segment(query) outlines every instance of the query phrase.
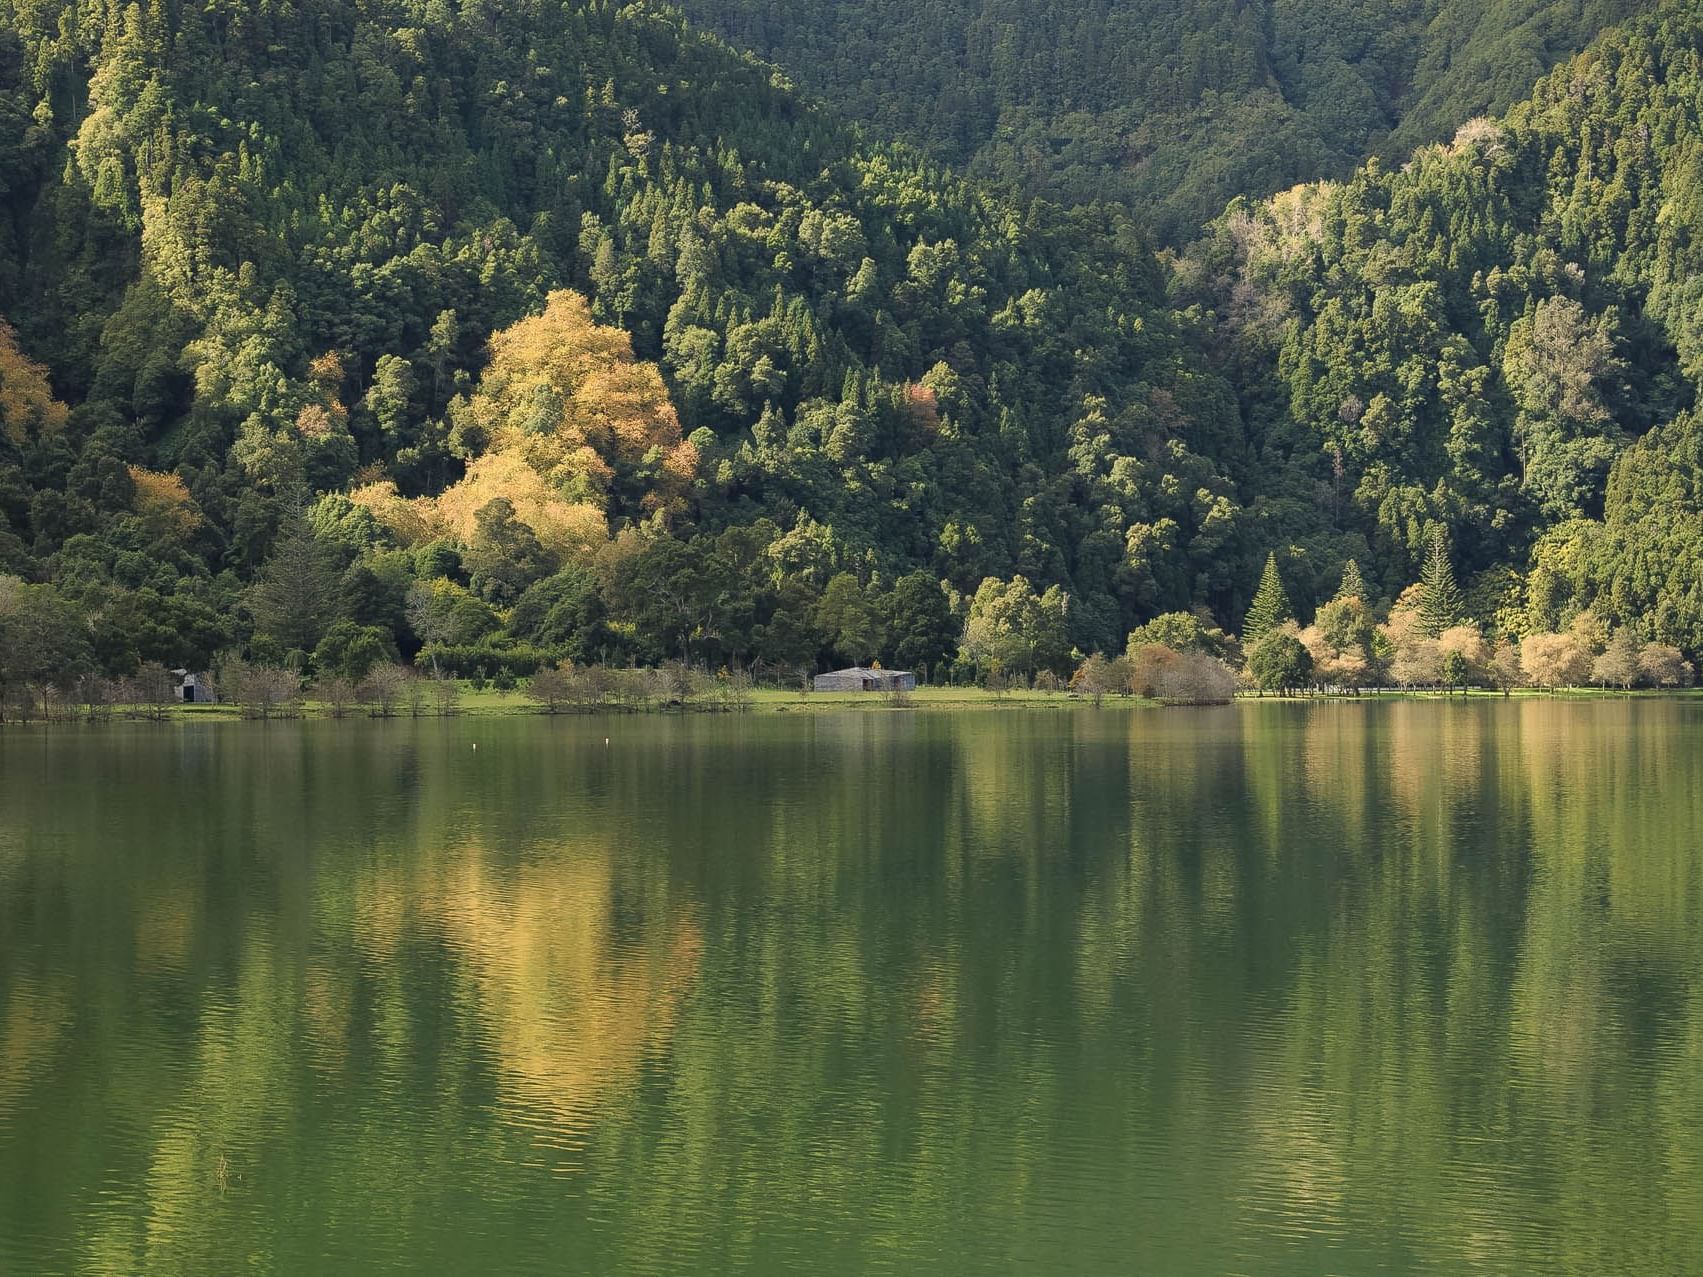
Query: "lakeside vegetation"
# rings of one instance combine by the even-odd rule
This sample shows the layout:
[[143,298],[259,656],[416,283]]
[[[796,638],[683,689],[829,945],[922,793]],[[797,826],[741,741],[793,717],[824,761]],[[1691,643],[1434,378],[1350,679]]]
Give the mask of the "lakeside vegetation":
[[[0,47],[11,227],[1,240],[0,432],[0,700],[28,705],[167,668],[243,670],[257,704],[360,683],[381,666],[520,684],[563,665],[746,671],[759,683],[872,660],[952,685],[1063,682],[1187,701],[1259,689],[1686,683],[1703,649],[1703,465],[1696,454],[1697,88],[1703,77],[1703,16],[1676,6],[1605,32],[1501,118],[1469,120],[1452,143],[1263,200],[1238,200],[1186,248],[1158,259],[1127,208],[1054,206],[991,193],[804,100],[772,69],[645,6],[429,5],[408,20],[367,0],[317,10],[37,4],[8,17]],[[1424,577],[1449,569],[1446,600]]]
[[[1164,614],[1131,631],[1120,654],[1083,653],[1068,648],[1067,599],[1056,587],[1038,596],[1024,579],[983,582],[954,644],[955,621],[942,590],[919,572],[887,593],[863,589],[849,573],[836,576],[793,631],[796,641],[853,656],[876,651],[932,656],[940,681],[932,696],[1046,696],[1065,692],[1098,704],[1111,695],[1182,705],[1227,704],[1239,690],[1279,694],[1550,689],[1579,687],[1679,689],[1693,685],[1696,671],[1678,647],[1646,640],[1631,626],[1612,627],[1588,610],[1577,613],[1566,630],[1491,641],[1469,615],[1439,528],[1419,578],[1386,610],[1367,606],[1365,577],[1350,559],[1335,594],[1304,628],[1298,623],[1274,553],[1269,556],[1238,638],[1225,634],[1205,612]],[[266,661],[229,649],[218,658],[217,697],[250,718],[299,717],[311,703],[330,717],[452,716],[462,710],[463,677],[475,692],[515,693],[544,713],[691,709],[742,712],[755,705],[761,683],[811,696],[813,663],[710,667],[688,659],[700,629],[678,629],[683,657],[649,666],[573,658],[555,645],[426,643],[406,666],[382,629],[342,620],[329,629],[315,650]],[[126,715],[163,719],[180,696],[179,675],[150,660],[123,677],[104,674],[51,588],[0,577],[0,721]],[[507,617],[570,615],[568,636],[618,633],[599,616],[595,582],[564,572],[524,590]],[[411,587],[404,598],[411,624],[422,634],[442,633],[471,608],[498,624],[498,613],[469,591],[442,581]],[[310,577],[324,566],[304,552],[289,573],[268,580],[286,620],[321,596]],[[724,606],[732,576],[717,582],[683,566],[672,588],[650,598],[674,626],[682,625],[679,601],[709,587]],[[919,693],[894,690],[887,699],[903,707]],[[454,553],[433,541],[432,553]]]
[[[597,701],[536,695],[530,687],[477,686],[470,680],[418,678],[393,699],[360,686],[328,696],[313,686],[269,703],[226,701],[199,703],[139,701],[122,685],[92,700],[77,698],[11,704],[0,724],[14,727],[50,723],[282,722],[315,719],[387,721],[548,715],[567,716],[645,714],[789,714],[886,713],[999,710],[1070,712],[1119,707],[1154,709],[1197,703],[1135,694],[1125,687],[1094,692],[1090,686],[993,690],[975,686],[920,687],[908,693],[813,692],[796,687],[755,686],[737,692],[713,686],[685,701],[665,697],[643,699],[608,697]],[[1277,694],[1239,687],[1224,700],[1200,704],[1257,703],[1280,697],[1325,700],[1374,699],[1451,702],[1486,699],[1703,698],[1703,688],[1646,686],[1624,688],[1585,684],[1553,687],[1372,687],[1354,690],[1310,687]]]

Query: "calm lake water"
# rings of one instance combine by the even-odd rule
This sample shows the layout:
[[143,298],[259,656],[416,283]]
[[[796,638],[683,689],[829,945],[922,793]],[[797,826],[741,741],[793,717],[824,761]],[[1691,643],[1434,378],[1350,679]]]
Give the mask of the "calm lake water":
[[0,730],[0,1273],[294,1273],[1698,1273],[1703,1261],[1703,703],[1482,701],[1468,703],[1258,704],[1215,710],[1031,711],[133,726]]

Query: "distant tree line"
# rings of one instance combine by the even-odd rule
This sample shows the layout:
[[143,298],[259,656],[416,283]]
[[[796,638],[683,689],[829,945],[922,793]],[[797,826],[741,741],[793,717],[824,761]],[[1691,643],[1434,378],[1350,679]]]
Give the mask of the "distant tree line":
[[1296,620],[1273,553],[1269,558],[1237,642],[1196,614],[1165,615],[1131,633],[1126,652],[1114,660],[1095,654],[1078,668],[1072,685],[1097,697],[1113,691],[1182,700],[1229,699],[1190,689],[1217,686],[1283,694],[1312,690],[1351,694],[1374,689],[1443,690],[1582,687],[1675,689],[1692,686],[1696,671],[1678,647],[1649,639],[1632,627],[1611,627],[1589,611],[1578,612],[1563,632],[1532,630],[1522,635],[1488,633],[1469,618],[1440,532],[1433,538],[1421,577],[1384,609],[1367,604],[1365,580],[1354,560],[1345,565],[1338,591],[1303,628]]

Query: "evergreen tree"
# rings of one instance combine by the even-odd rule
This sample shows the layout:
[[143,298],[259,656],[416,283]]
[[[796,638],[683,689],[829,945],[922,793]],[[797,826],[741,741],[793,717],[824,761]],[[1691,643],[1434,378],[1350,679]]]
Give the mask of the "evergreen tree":
[[[1018,4],[937,0],[683,0],[686,15],[782,67],[847,115],[918,144],[937,156],[1067,206],[1105,199],[1139,208],[1160,239],[1185,242],[1236,194],[1262,195],[1317,176],[1334,176],[1361,155],[1400,151],[1450,134],[1472,115],[1506,107],[1546,65],[1583,46],[1599,29],[1644,6],[1636,0],[1437,0],[1394,6],[1347,0],[1257,6],[1211,0],[1039,0]],[[1118,164],[1123,137],[1142,137],[1142,164]]]
[[1456,583],[1440,525],[1434,530],[1426,560],[1422,568],[1418,612],[1420,629],[1426,637],[1434,638],[1459,621],[1463,607],[1462,593]]
[[305,519],[293,518],[277,539],[274,550],[247,596],[257,633],[270,637],[284,651],[313,651],[329,625],[340,616],[339,577],[329,549],[315,537]]
[[1357,598],[1364,602],[1367,598],[1367,588],[1357,561],[1351,557],[1344,566],[1340,583],[1335,599]]
[[1278,572],[1275,551],[1268,556],[1256,594],[1244,620],[1241,638],[1244,645],[1250,647],[1266,634],[1293,617],[1292,608]]

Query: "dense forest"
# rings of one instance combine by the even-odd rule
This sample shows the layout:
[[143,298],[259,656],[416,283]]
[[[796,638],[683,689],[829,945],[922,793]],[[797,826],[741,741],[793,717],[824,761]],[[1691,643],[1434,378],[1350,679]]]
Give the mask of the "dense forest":
[[[1702,443],[1692,408],[1703,348],[1695,265],[1703,18],[1679,8],[1608,32],[1498,120],[1477,117],[1398,167],[1372,157],[1348,177],[1213,206],[1223,156],[1259,164],[1232,131],[1195,157],[1212,219],[1184,251],[1155,257],[1149,209],[1046,179],[1003,195],[798,94],[785,75],[658,8],[510,0],[177,5],[17,4],[0,39],[0,685],[242,659],[353,676],[397,658],[442,672],[524,674],[558,660],[792,670],[872,659],[958,677],[1068,673],[1087,655],[1155,647],[1238,655],[1220,631],[1266,638],[1273,687],[1320,663],[1415,683],[1448,649],[1490,682],[1498,644],[1568,634],[1586,673],[1614,647],[1703,652]],[[1232,179],[1254,194],[1468,115],[1614,14],[1587,6],[1498,5],[1470,19],[1418,4],[1349,60],[1387,88],[1376,129],[1310,124],[1349,149],[1310,157],[1258,126],[1299,169]],[[1271,68],[1349,41],[1347,17],[1289,33],[1282,7],[1237,10]],[[1164,33],[1092,41],[1158,58]],[[1116,80],[1094,62],[1028,84]],[[1232,64],[1233,34],[1211,26],[1208,64]]]
[[1178,266],[1177,299],[1210,312],[1221,361],[1232,364],[1261,468],[1288,467],[1287,491],[1313,490],[1333,524],[1366,539],[1373,596],[1389,598],[1401,588],[1441,527],[1468,582],[1466,610],[1495,632],[1515,635],[1564,625],[1586,608],[1607,624],[1639,626],[1694,653],[1703,649],[1696,389],[1703,372],[1703,136],[1697,111],[1703,88],[1703,16],[1681,12],[1613,34],[1538,84],[1532,97],[1500,121],[1470,121],[1450,144],[1423,149],[1398,171],[1371,161],[1345,183],[1302,186],[1264,203],[1237,202]]
[[[353,0],[298,6],[47,5],[17,12],[0,58],[8,136],[0,305],[17,332],[5,335],[0,564],[27,583],[9,608],[78,608],[91,620],[93,660],[201,663],[232,644],[278,658],[350,632],[406,655],[432,632],[448,646],[561,638],[619,660],[678,654],[724,663],[890,658],[990,576],[1069,588],[1073,643],[1114,644],[1143,611],[1200,601],[1235,612],[1259,554],[1236,497],[1246,458],[1233,393],[1167,311],[1156,263],[1122,214],[1002,204],[907,150],[869,148],[754,62],[644,6],[430,3],[413,10]],[[544,480],[576,512],[573,537],[518,516],[526,495],[492,488],[489,447],[560,431]],[[399,501],[471,490],[495,495],[445,537],[416,542],[343,494],[393,485]],[[582,355],[647,402],[574,402]],[[538,348],[514,326],[558,296],[549,324],[584,350]],[[842,625],[822,605],[852,592],[855,616]],[[410,589],[433,591],[415,610],[454,618],[409,622]],[[861,622],[899,606],[907,616],[876,628]]]
[[1654,6],[1641,0],[1311,0],[860,0],[681,0],[687,15],[783,66],[805,85],[886,136],[909,139],[975,175],[1068,204],[1108,199],[1137,207],[1162,243],[1187,242],[1236,195],[1264,196],[1301,181],[1342,176],[1368,155],[1399,159],[1417,145],[1445,138],[1470,117],[1507,109],[1526,95],[1537,78],[1613,22]]

